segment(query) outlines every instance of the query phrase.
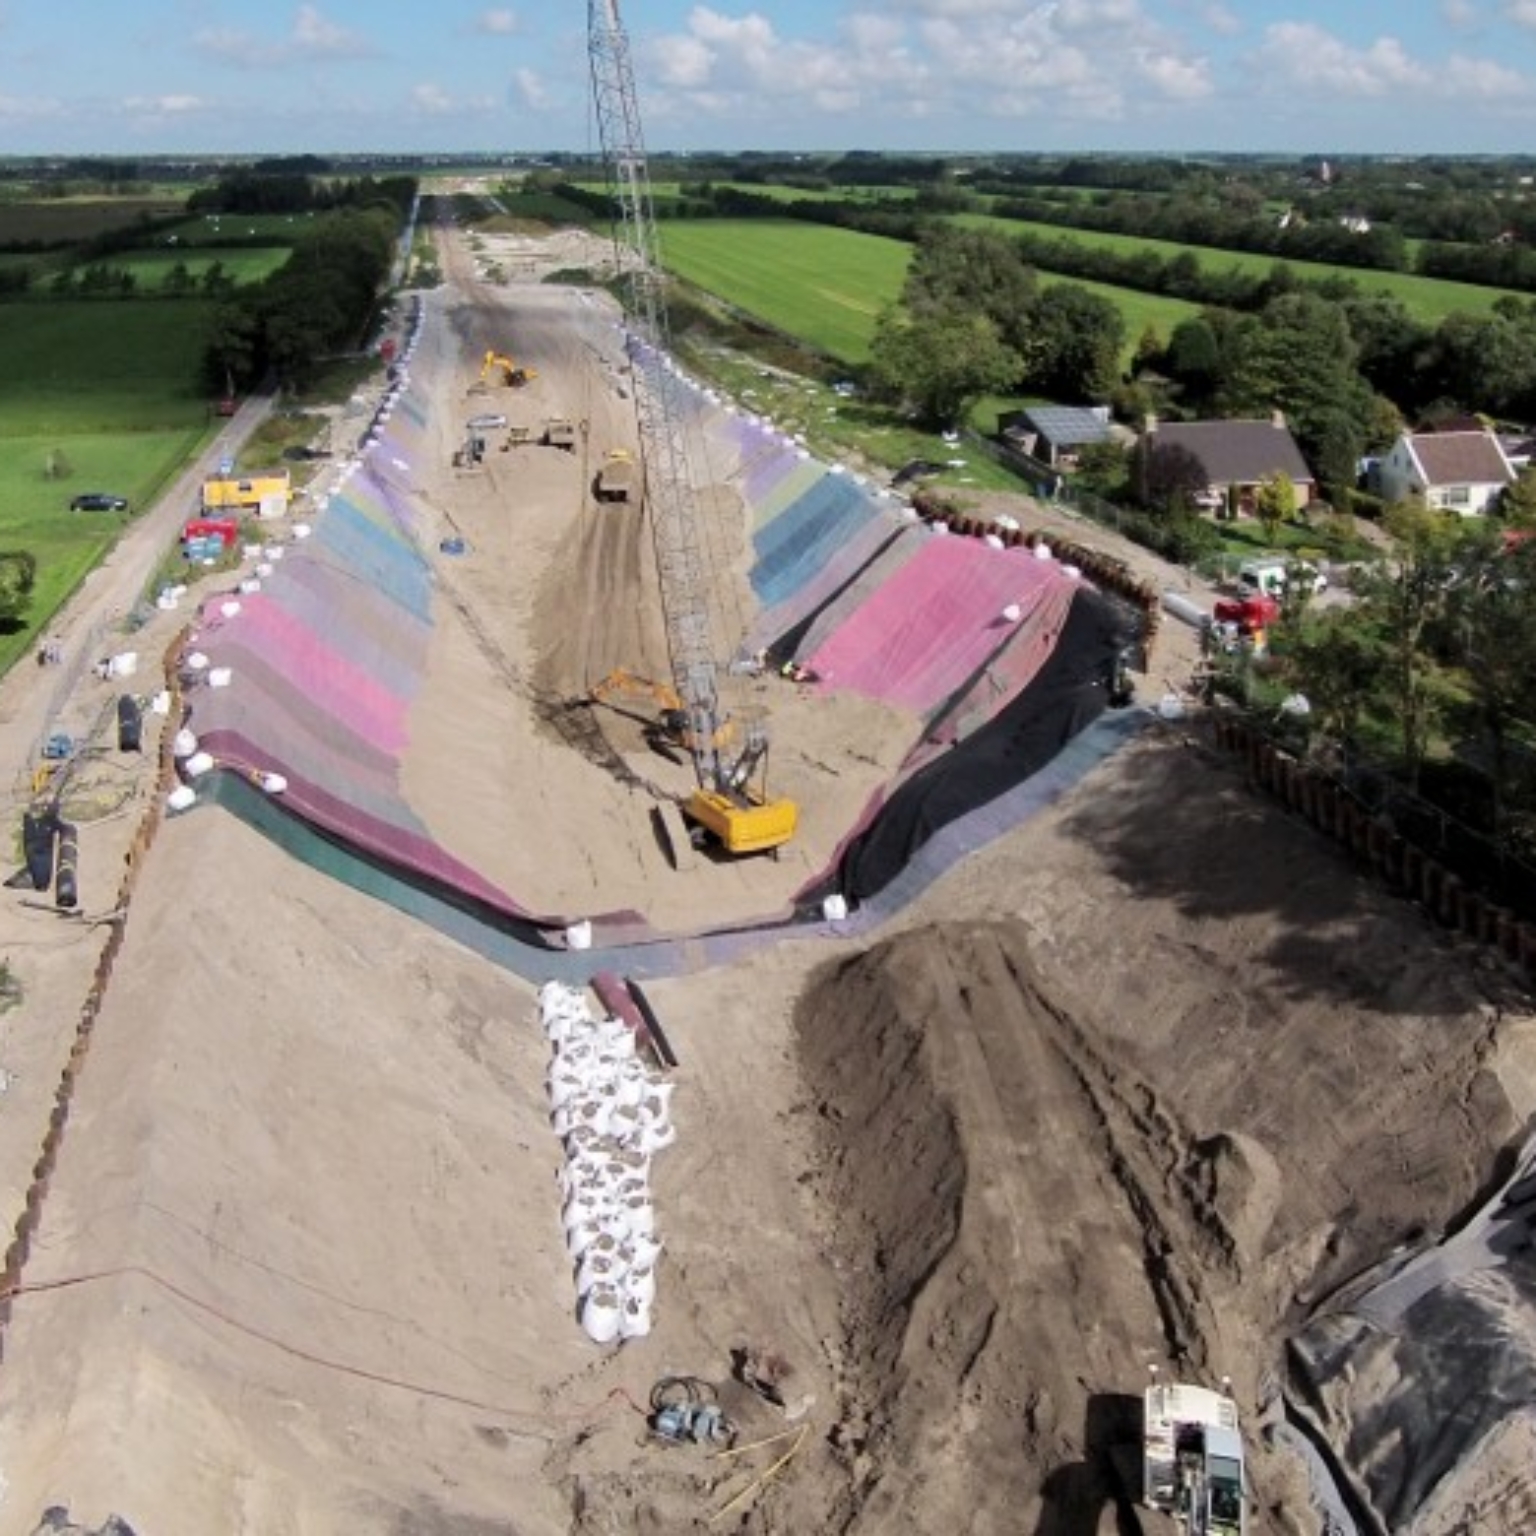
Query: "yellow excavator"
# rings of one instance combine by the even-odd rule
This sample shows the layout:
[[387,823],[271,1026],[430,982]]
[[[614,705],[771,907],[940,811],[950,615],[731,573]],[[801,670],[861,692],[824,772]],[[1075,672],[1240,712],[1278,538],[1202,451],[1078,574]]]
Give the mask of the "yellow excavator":
[[[613,671],[592,687],[581,703],[606,706],[637,721],[644,727],[647,744],[667,755],[672,748],[687,754],[693,753],[696,741],[688,710],[674,687],[620,668]],[[709,741],[698,743],[706,750],[727,751],[740,736],[735,721],[727,717],[718,723]],[[642,713],[627,706],[631,700],[655,706],[655,713]]]
[[480,376],[480,382],[493,381],[509,387],[521,387],[537,376],[536,371],[519,366],[510,356],[492,350],[485,351]]
[[[640,721],[650,745],[667,756],[678,750],[713,767],[680,806],[684,819],[733,855],[777,850],[792,839],[798,826],[798,806],[793,800],[769,797],[766,787],[767,736],[765,712],[756,710],[733,715],[691,710],[674,687],[619,668],[597,683],[579,703],[606,706]],[[638,699],[655,706],[655,714],[639,714],[619,701]]]

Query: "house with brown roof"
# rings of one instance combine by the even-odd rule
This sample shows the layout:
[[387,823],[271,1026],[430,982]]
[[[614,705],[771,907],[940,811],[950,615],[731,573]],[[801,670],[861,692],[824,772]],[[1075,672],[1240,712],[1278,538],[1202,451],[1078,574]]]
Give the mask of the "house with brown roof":
[[1208,481],[1206,492],[1196,498],[1202,506],[1252,512],[1261,483],[1277,473],[1291,479],[1299,508],[1316,498],[1316,481],[1288,427],[1283,413],[1277,411],[1269,418],[1160,423],[1149,419],[1145,433],[1148,446],[1174,445],[1191,453],[1201,464]]
[[1485,429],[1403,433],[1375,469],[1378,493],[1390,503],[1418,496],[1428,505],[1471,516],[1487,512],[1517,475],[1495,434]]

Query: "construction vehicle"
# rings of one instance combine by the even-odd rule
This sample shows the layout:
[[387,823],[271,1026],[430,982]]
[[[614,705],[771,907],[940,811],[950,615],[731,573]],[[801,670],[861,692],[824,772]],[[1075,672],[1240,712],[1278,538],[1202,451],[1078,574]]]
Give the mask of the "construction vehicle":
[[[616,669],[594,686],[578,704],[605,705],[638,720],[644,726],[647,743],[669,757],[674,749],[691,754],[694,746],[690,713],[678,693],[670,684],[657,682],[622,669]],[[740,734],[735,720],[726,716],[718,722],[712,746],[724,752],[734,745]],[[637,714],[625,706],[629,699],[638,699],[655,706],[655,714]]]
[[1143,1437],[1143,1503],[1182,1522],[1184,1536],[1246,1536],[1244,1457],[1236,1405],[1229,1395],[1196,1385],[1156,1382],[1145,1390]]
[[527,369],[515,363],[511,357],[488,349],[484,355],[480,376],[480,383],[489,381],[509,387],[521,387],[537,376],[534,370]]
[[544,445],[574,452],[576,446],[577,432],[574,423],[566,417],[552,417],[547,419],[544,425],[541,440]]
[[470,426],[459,448],[454,451],[452,458],[452,466],[457,469],[474,469],[483,463],[486,447],[486,440],[482,433]]
[[620,216],[616,237],[620,269],[630,275],[630,327],[635,334],[633,395],[674,688],[687,720],[686,734],[697,786],[680,807],[685,820],[733,855],[775,850],[791,840],[798,824],[798,808],[793,800],[770,797],[766,787],[768,734],[761,720],[753,722],[742,739],[727,747],[719,739],[722,718],[697,493],[684,434],[688,415],[679,393],[683,383],[666,364],[670,338],[661,285],[656,222],[629,42],[616,0],[588,0],[588,46],[595,110],[610,193]]
[[613,449],[607,453],[594,482],[594,496],[599,501],[626,502],[631,499],[632,490],[637,477],[637,467],[632,454],[623,449]]

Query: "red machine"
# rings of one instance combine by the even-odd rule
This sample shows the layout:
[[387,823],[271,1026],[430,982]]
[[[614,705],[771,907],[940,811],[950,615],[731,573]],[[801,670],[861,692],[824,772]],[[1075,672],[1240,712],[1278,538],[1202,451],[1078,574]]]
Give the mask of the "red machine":
[[190,520],[185,524],[182,535],[183,542],[199,539],[219,539],[227,547],[231,546],[238,540],[239,528],[237,520],[231,518],[221,519],[198,518]]
[[1217,624],[1235,624],[1241,633],[1252,633],[1266,630],[1279,619],[1281,610],[1277,600],[1264,594],[1245,598],[1217,600],[1212,617]]

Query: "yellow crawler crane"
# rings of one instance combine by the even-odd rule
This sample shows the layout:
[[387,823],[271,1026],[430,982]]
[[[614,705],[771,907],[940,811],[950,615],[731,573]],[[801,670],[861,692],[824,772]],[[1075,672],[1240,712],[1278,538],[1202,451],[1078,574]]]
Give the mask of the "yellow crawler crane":
[[768,736],[762,719],[746,722],[742,737],[724,743],[720,702],[695,484],[685,440],[685,413],[677,375],[665,365],[669,339],[660,279],[655,218],[629,43],[616,0],[588,0],[588,41],[595,110],[609,185],[622,225],[621,265],[631,276],[636,416],[672,671],[680,738],[691,754],[698,786],[681,805],[683,817],[733,855],[775,850],[791,840],[799,822],[795,801],[769,796],[766,785]]

